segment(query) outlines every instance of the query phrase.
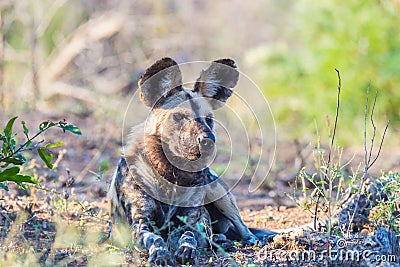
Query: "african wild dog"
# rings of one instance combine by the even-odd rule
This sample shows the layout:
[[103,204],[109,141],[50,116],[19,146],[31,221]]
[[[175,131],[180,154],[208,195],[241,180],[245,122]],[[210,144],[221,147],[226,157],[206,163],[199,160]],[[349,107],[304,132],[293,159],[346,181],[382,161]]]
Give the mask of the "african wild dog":
[[[207,69],[202,71],[192,90],[183,88],[181,73],[177,63],[170,58],[163,58],[147,69],[138,83],[142,102],[151,109],[148,119],[143,123],[133,128],[124,155],[119,161],[118,166],[112,178],[110,190],[111,212],[114,222],[128,222],[136,241],[149,252],[149,261],[159,264],[173,264],[176,258],[180,263],[196,263],[197,248],[209,246],[209,240],[195,230],[196,226],[203,225],[205,234],[210,236],[210,228],[213,235],[219,234],[222,240],[224,234],[230,234],[233,238],[252,244],[256,243],[258,239],[242,221],[234,199],[224,182],[213,172],[207,166],[214,153],[215,143],[213,110],[221,107],[232,94],[232,88],[236,86],[239,74],[232,59],[223,59],[212,62]],[[177,242],[164,242],[168,238]],[[167,224],[169,231],[165,231]],[[170,254],[175,251],[174,257]]]

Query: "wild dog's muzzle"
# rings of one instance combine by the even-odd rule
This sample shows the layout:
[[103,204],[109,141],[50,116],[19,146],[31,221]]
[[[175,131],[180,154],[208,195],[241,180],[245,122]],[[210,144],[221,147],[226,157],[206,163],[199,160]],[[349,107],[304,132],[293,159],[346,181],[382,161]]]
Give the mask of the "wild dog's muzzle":
[[206,135],[201,135],[197,137],[197,140],[200,147],[200,150],[205,149],[213,149],[215,144],[215,138],[214,134],[211,133]]
[[190,161],[194,161],[201,160],[198,162],[209,161],[203,157],[208,157],[214,153],[215,147],[215,143],[216,139],[214,134],[201,118],[199,119],[196,118],[189,121],[184,124],[179,133],[179,149],[183,156]]

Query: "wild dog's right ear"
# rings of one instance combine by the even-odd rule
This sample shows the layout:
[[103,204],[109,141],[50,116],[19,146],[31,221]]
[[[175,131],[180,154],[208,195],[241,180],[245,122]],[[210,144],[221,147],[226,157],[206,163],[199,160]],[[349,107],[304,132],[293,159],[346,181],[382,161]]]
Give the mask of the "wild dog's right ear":
[[231,59],[226,58],[214,61],[213,61],[207,69],[202,71],[194,86],[194,92],[199,92],[203,96],[209,98],[209,101],[213,108],[216,109],[222,107],[227,100],[233,93],[233,87],[235,87],[238,81],[239,77],[239,73],[236,68],[235,62]]
[[165,57],[159,60],[149,67],[141,77],[138,83],[141,99],[144,104],[149,107],[154,107],[164,99],[182,89],[182,77],[181,72],[177,63],[173,59]]

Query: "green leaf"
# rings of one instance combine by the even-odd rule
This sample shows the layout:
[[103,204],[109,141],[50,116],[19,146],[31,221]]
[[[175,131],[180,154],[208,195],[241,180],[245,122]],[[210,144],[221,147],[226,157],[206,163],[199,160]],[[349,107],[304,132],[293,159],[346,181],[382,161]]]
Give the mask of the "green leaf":
[[21,182],[15,182],[19,187],[26,191],[28,191],[27,187]]
[[5,128],[4,129],[4,133],[6,137],[10,138],[12,134],[12,128],[15,121],[18,117],[17,116],[12,118],[8,121],[8,122]]
[[[26,183],[35,184],[39,184],[38,180],[37,180],[31,176],[27,175],[17,174],[19,175],[15,175],[12,180],[8,180],[10,181],[18,183]],[[23,185],[22,188],[26,189],[25,185],[24,187]]]
[[0,183],[6,181],[11,181],[19,183],[24,182],[38,184],[38,181],[34,178],[30,176],[19,174],[20,168],[15,166],[0,172]]
[[46,146],[44,147],[49,148],[53,148],[62,146],[65,144],[62,142],[56,142],[58,143],[50,144],[46,144]]
[[47,130],[47,129],[56,125],[54,122],[48,121],[44,121],[46,122],[42,122],[39,126],[39,131],[42,131]]
[[5,162],[9,164],[20,165],[21,165],[26,162],[26,159],[21,155],[17,156],[19,157],[16,156],[9,158],[3,160],[3,162]]
[[70,132],[78,135],[82,135],[82,133],[79,127],[76,126],[71,124],[66,124],[66,125],[59,123],[61,124],[57,127],[59,127],[65,131],[69,131]]
[[17,175],[12,176],[7,180],[10,181],[11,181],[19,183],[25,182],[28,183],[39,184],[37,180],[34,178],[28,175],[17,174]]
[[29,148],[31,146],[32,142],[33,141],[28,141],[25,146],[27,148]]
[[65,143],[61,142],[56,142],[58,143],[51,144],[47,144],[43,147],[38,149],[38,153],[40,157],[41,158],[48,168],[52,169],[53,167],[53,165],[51,163],[52,158],[53,160],[54,154],[50,153],[49,154],[47,148],[53,148],[62,146]]
[[22,121],[21,123],[23,127],[25,136],[29,139],[28,133],[29,135],[29,130],[26,126],[26,125],[25,121]]
[[47,148],[45,147],[43,147],[38,149],[38,153],[40,157],[49,169],[52,169],[53,167],[52,163],[51,165],[51,160],[53,159],[54,155],[52,154],[48,155],[47,152]]
[[7,176],[8,177],[14,176],[18,174],[20,170],[20,168],[16,166],[9,168],[2,171],[0,171],[0,182],[7,180]]

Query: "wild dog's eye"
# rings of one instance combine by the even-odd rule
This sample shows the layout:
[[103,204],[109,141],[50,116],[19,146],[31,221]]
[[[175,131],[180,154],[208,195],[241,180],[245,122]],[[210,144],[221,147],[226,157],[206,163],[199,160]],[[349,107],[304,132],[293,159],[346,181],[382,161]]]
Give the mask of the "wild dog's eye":
[[177,122],[178,122],[184,119],[185,117],[185,115],[181,113],[174,113],[173,115],[173,119]]
[[211,116],[207,116],[205,119],[207,124],[210,126],[214,125],[213,124],[213,117]]

